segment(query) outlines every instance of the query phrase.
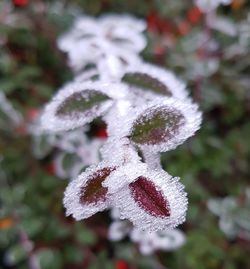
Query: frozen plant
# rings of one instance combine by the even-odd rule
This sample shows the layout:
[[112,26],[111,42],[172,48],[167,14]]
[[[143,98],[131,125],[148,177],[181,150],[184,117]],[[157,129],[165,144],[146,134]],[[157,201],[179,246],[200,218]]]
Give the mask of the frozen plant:
[[130,240],[138,245],[139,250],[142,255],[150,255],[159,250],[166,251],[172,251],[177,249],[181,247],[185,242],[185,235],[181,230],[177,229],[168,229],[160,231],[150,232],[136,228],[128,221],[119,219],[119,211],[117,215],[117,209],[113,208],[111,211],[111,215],[113,219],[113,221],[109,227],[108,236],[109,240],[114,241],[119,241],[123,239],[127,236],[129,236]]
[[51,153],[53,148],[56,149],[56,153],[52,163],[54,172],[59,178],[66,179],[66,178],[73,179],[82,171],[88,166],[93,164],[97,164],[100,160],[100,155],[99,151],[103,144],[105,138],[93,137],[91,138],[86,135],[86,132],[89,131],[89,126],[85,126],[77,129],[65,132],[61,132],[56,134],[49,134],[44,132],[36,122],[35,119],[32,124],[29,125],[28,131],[32,134],[33,140],[32,147],[33,153],[37,158],[41,159]]
[[[41,117],[41,123],[44,129],[50,132],[61,132],[81,127],[91,122],[98,117],[102,117],[107,126],[107,139],[100,151],[102,159],[100,163],[89,167],[74,180],[69,183],[64,195],[64,204],[67,215],[71,215],[77,220],[88,218],[97,212],[112,207],[118,208],[122,219],[128,219],[134,224],[136,228],[151,231],[163,230],[175,227],[184,222],[187,208],[187,199],[184,187],[177,177],[173,177],[161,168],[159,153],[174,149],[195,133],[199,129],[201,121],[201,114],[189,96],[184,84],[172,73],[159,67],[143,62],[137,54],[144,48],[142,33],[145,24],[140,20],[127,16],[110,15],[96,19],[85,17],[78,18],[72,29],[69,33],[59,39],[59,47],[67,51],[70,58],[72,53],[76,53],[80,62],[82,67],[86,64],[91,63],[95,66],[80,72],[74,80],[62,87],[49,104],[47,104]],[[130,61],[127,55],[135,57],[137,61]],[[95,47],[97,53],[92,53],[91,47]],[[104,58],[107,64],[102,69]]]
[[4,93],[2,92],[0,92],[0,127],[1,129],[5,129],[6,127],[6,122],[8,119],[8,122],[12,127],[20,125],[23,120],[22,115],[17,111],[15,109],[8,99],[6,97]]
[[213,198],[208,201],[208,207],[210,211],[219,217],[219,225],[220,229],[224,232],[226,236],[230,239],[240,238],[246,240],[250,240],[250,188],[246,188],[244,195],[240,197],[233,197],[229,196],[224,198]]

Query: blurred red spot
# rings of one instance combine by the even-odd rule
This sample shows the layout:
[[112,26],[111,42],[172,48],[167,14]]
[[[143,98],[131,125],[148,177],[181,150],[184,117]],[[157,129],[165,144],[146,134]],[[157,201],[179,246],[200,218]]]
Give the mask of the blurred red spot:
[[126,261],[122,260],[116,260],[115,263],[115,269],[129,269],[129,266]]
[[27,5],[28,4],[28,0],[12,0],[12,3],[16,6],[22,7]]
[[164,55],[166,50],[165,49],[164,47],[159,44],[157,44],[153,47],[153,51],[156,56],[163,56]]
[[55,163],[52,162],[48,163],[45,167],[45,169],[48,173],[53,175],[54,173],[55,175],[55,169],[54,164]]
[[146,17],[147,27],[148,31],[155,31],[157,28],[158,22],[158,18],[155,12],[153,11],[151,11]]
[[190,28],[190,24],[189,26],[188,22],[184,21],[182,21],[178,23],[177,28],[179,34],[181,35],[185,35],[189,32]]
[[190,8],[187,13],[187,18],[189,22],[193,23],[193,24],[198,22],[201,16],[201,12],[199,8],[196,6],[194,6]]
[[34,108],[29,108],[26,113],[27,115],[28,120],[32,121],[33,120],[38,116],[38,109]]
[[157,15],[155,11],[152,11],[146,16],[147,26],[148,31],[163,33],[170,33],[174,30],[173,29],[171,22],[165,18],[161,18],[161,17]]
[[107,133],[105,128],[98,128],[95,133],[95,136],[99,138],[107,138]]

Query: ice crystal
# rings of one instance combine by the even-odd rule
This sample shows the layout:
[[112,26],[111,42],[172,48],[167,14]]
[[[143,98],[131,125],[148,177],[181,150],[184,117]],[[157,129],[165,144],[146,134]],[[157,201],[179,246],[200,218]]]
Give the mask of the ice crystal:
[[[175,148],[195,133],[199,129],[201,122],[201,114],[198,110],[198,106],[194,104],[188,94],[185,84],[171,72],[159,67],[143,62],[138,55],[146,45],[145,39],[142,33],[145,29],[145,23],[135,18],[123,15],[110,15],[94,19],[89,17],[78,17],[70,31],[59,38],[58,46],[68,54],[70,66],[76,74],[75,79],[62,88],[45,108],[41,120],[43,129],[52,132],[60,132],[81,127],[98,117],[102,117],[107,127],[107,140],[96,144],[84,136],[76,135],[71,131],[66,135],[57,135],[60,146],[66,152],[60,152],[55,161],[57,174],[62,177],[66,176],[73,177],[85,169],[87,165],[92,165],[70,182],[65,192],[64,203],[67,215],[71,215],[78,220],[87,218],[96,213],[110,207],[118,209],[121,219],[127,219],[139,229],[153,231],[163,230],[175,227],[184,221],[187,208],[187,198],[183,187],[178,178],[174,178],[161,169],[160,152],[167,151]],[[122,237],[121,231],[125,226],[117,220],[112,227],[114,240]],[[99,146],[102,160],[98,165],[99,157],[98,152]]]

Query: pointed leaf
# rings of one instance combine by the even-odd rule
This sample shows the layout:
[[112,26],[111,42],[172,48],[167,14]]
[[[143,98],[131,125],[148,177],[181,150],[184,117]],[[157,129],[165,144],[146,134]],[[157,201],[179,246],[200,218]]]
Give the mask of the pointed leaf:
[[72,95],[67,98],[66,98],[64,102],[60,104],[56,112],[56,115],[62,117],[73,117],[79,118],[84,116],[88,116],[92,113],[91,110],[94,109],[96,110],[96,114],[100,114],[98,112],[98,108],[99,108],[101,104],[110,99],[108,96],[98,91],[91,89],[90,90],[86,90],[78,92],[73,93]]
[[106,200],[106,196],[108,189],[107,187],[103,187],[102,184],[103,182],[110,174],[116,168],[112,167],[106,167],[98,170],[91,175],[87,178],[87,182],[85,186],[81,188],[81,190],[80,203],[91,204],[91,203],[95,203],[100,201],[104,201]]
[[185,118],[179,110],[172,108],[163,106],[163,107],[152,109],[151,108],[147,110],[136,119],[133,126],[131,134],[131,138],[133,142],[140,144],[154,145],[159,144],[166,141],[171,138],[177,133],[179,129],[185,122]]
[[164,95],[171,96],[172,94],[169,90],[167,86],[158,79],[151,76],[149,74],[137,72],[128,72],[122,77],[122,81],[132,86],[135,86],[143,90],[147,91],[151,91],[155,93]]
[[154,184],[148,179],[142,176],[141,176],[137,178],[135,182],[130,183],[129,186],[132,196],[138,205],[147,212],[152,215],[158,217],[166,217],[170,216],[170,208],[168,202],[164,197],[161,191],[157,190]]
[[97,117],[101,116],[112,106],[113,102],[113,98],[112,91],[116,92],[116,84],[112,84],[105,83],[98,81],[92,81],[80,82],[74,81],[76,82],[69,83],[64,87],[57,93],[49,104],[47,104],[41,118],[41,122],[43,129],[55,132],[73,129],[84,125],[92,121]]

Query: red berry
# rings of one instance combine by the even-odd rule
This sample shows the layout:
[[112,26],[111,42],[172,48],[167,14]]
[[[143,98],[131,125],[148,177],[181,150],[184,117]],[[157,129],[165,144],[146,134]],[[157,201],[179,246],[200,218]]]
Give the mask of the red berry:
[[39,112],[38,109],[34,108],[29,108],[26,113],[27,115],[28,120],[32,121],[33,120],[37,117]]

